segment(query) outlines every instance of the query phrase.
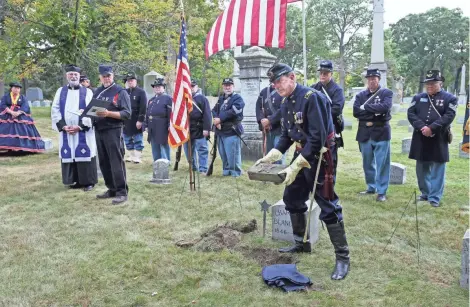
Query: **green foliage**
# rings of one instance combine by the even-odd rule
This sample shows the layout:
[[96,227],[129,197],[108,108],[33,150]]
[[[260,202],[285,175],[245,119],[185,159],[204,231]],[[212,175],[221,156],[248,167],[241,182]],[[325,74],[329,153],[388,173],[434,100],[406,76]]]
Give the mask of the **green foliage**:
[[392,38],[395,48],[394,53],[398,60],[397,64],[399,72],[406,78],[409,87],[408,92],[413,93],[422,89],[422,84],[419,83],[423,78],[426,71],[430,69],[440,69],[446,77],[446,85],[452,85],[458,70],[464,62],[468,66],[468,53],[469,41],[468,32],[469,18],[464,16],[460,9],[450,9],[438,7],[421,14],[411,14],[401,19],[396,23],[391,25],[392,34]]

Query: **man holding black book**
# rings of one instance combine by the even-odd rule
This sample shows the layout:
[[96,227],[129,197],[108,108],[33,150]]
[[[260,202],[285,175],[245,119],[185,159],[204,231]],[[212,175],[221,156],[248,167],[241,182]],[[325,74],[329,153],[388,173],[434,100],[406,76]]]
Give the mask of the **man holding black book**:
[[100,167],[106,186],[108,190],[102,194],[97,195],[98,199],[113,198],[112,204],[116,205],[127,201],[128,197],[128,188],[126,180],[126,172],[124,160],[125,149],[122,134],[123,122],[131,117],[131,105],[129,96],[125,89],[121,87],[114,82],[114,74],[111,66],[99,65],[100,80],[103,85],[96,89],[93,98],[109,102],[105,110],[96,112],[97,117],[95,121],[96,137],[97,148]]

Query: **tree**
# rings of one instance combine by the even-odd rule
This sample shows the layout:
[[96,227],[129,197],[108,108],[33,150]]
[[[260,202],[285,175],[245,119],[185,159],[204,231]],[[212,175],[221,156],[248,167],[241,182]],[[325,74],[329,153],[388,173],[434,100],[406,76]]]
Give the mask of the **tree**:
[[368,26],[372,20],[372,13],[370,9],[368,0],[319,0],[310,2],[308,8],[309,18],[314,22],[313,27],[324,34],[323,39],[329,47],[330,51],[334,49],[338,50],[337,57],[337,63],[340,79],[340,86],[344,88],[347,68],[359,47],[364,41],[364,36],[360,31]]
[[437,68],[444,74],[447,80],[447,84],[452,84],[452,81],[456,79],[459,69],[465,62],[468,67],[468,32],[469,18],[464,16],[460,9],[450,9],[438,7],[421,14],[410,14],[401,19],[396,23],[391,25],[392,35],[392,39],[396,47],[396,55],[398,59],[398,67],[400,72],[409,81],[414,80],[414,87],[421,93],[423,86],[422,81],[427,70]]

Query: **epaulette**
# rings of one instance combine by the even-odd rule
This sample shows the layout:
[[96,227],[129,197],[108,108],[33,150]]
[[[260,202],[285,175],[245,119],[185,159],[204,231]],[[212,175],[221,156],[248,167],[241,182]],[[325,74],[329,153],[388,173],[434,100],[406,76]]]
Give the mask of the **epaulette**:
[[304,98],[307,99],[313,94],[313,90],[309,90],[305,95]]

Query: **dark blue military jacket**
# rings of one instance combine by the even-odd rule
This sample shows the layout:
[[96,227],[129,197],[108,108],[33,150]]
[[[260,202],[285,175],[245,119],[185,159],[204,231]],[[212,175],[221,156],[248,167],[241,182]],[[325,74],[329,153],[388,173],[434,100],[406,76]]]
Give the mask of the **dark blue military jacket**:
[[319,82],[310,86],[324,94],[323,89],[324,88],[328,95],[331,100],[331,111],[333,120],[335,127],[335,131],[338,133],[342,132],[344,128],[344,124],[343,120],[341,116],[343,111],[345,100],[343,90],[338,84],[333,81],[335,80],[331,80],[326,86]]
[[94,122],[96,130],[102,130],[114,128],[119,128],[123,126],[123,122],[127,120],[131,117],[131,108],[129,95],[127,93],[123,88],[115,83],[106,88],[104,86],[100,86],[94,93],[93,98],[109,101],[109,104],[107,108],[108,111],[119,112],[121,116],[121,119],[117,119],[109,117],[102,118],[98,117],[94,117]]
[[[262,131],[261,119],[266,118],[271,122],[271,133],[278,135],[280,135],[281,131],[281,112],[280,110],[283,97],[278,94],[276,90],[272,87],[266,87],[261,91],[256,103],[256,115],[259,126],[260,131]],[[270,95],[270,99],[271,103],[269,103],[268,98],[268,92]]]
[[379,87],[378,91],[380,91],[377,95],[364,106],[365,110],[361,110],[360,106],[364,104],[375,92],[373,93],[368,89],[360,92],[356,95],[353,110],[353,114],[359,121],[358,129],[356,137],[356,141],[361,142],[366,142],[370,139],[374,141],[387,141],[391,139],[391,129],[389,123],[391,116],[392,98],[393,94],[391,90]]
[[233,129],[237,129],[238,133],[241,134],[243,133],[243,129],[241,125],[241,121],[243,120],[243,109],[245,104],[241,96],[235,93],[233,93],[227,97],[225,95],[221,95],[218,100],[218,101],[212,110],[212,114],[214,118],[220,118],[221,122],[221,129],[215,129],[215,134],[223,136],[233,136],[238,134]]
[[283,153],[287,151],[294,142],[300,143],[302,148],[299,153],[310,162],[315,162],[315,155],[318,155],[322,147],[326,146],[327,137],[334,133],[334,127],[332,122],[330,105],[325,95],[311,88],[297,84],[296,88],[290,96],[284,98],[281,107],[281,111],[282,117],[281,121],[282,129],[280,139],[275,148]]
[[[422,161],[445,162],[449,162],[448,141],[448,136],[447,129],[455,118],[458,101],[455,96],[441,89],[441,91],[430,97],[433,104],[439,114],[432,107],[427,93],[421,93],[413,97],[411,104],[408,110],[408,120],[414,128],[409,156],[409,158]],[[425,126],[430,127],[434,136],[430,137],[425,137],[419,130]]]
[[212,124],[212,119],[209,101],[208,102],[207,98],[198,91],[197,93],[193,94],[192,99],[193,97],[193,103],[199,108],[197,108],[193,104],[193,108],[190,114],[190,139],[196,139],[203,138],[203,131],[210,131]]
[[149,101],[147,108],[145,126],[147,127],[148,137],[147,139],[149,143],[159,144],[163,145],[168,143],[168,135],[169,131],[170,119],[172,107],[172,98],[167,94],[166,93],[152,97]]
[[144,90],[138,87],[134,88],[130,88],[126,89],[126,90],[130,97],[132,113],[131,118],[125,122],[124,127],[124,134],[131,136],[138,133],[142,133],[142,129],[137,129],[136,125],[137,121],[141,122],[143,123],[145,119],[145,115],[147,106],[147,98],[146,94]]

